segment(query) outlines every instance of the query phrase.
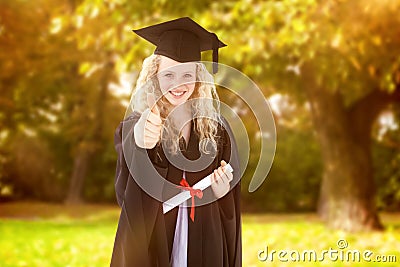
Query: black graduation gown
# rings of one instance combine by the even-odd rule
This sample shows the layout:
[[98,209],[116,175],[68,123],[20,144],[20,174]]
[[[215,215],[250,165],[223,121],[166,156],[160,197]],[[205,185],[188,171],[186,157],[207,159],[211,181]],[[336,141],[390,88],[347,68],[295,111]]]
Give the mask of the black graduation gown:
[[[135,145],[133,134],[133,127],[140,117],[140,113],[135,111],[118,126],[115,133],[115,147],[118,154],[115,182],[117,201],[121,207],[121,211],[110,265],[112,267],[145,267],[156,266],[165,267],[170,266],[170,260],[177,216],[178,206],[165,214],[162,211],[162,203],[149,195],[141,189],[131,175],[144,175],[139,156],[146,154],[151,160],[159,174],[169,181],[178,185],[184,172],[178,169],[167,160],[162,149],[158,146],[152,149],[143,149]],[[229,138],[228,131],[233,135],[227,121],[222,117],[226,130],[220,126],[219,132],[222,142],[218,142],[218,154],[214,161],[204,170],[197,172],[186,172],[186,179],[191,187],[218,167],[222,159],[230,163],[234,170],[231,185],[231,190],[223,197],[211,203],[195,207],[195,218],[194,222],[188,217],[188,267],[196,267],[209,266],[218,267],[233,266],[237,267],[242,265],[241,219],[240,196],[240,174],[238,153],[235,140]],[[183,136],[181,140],[184,157],[193,160],[200,156],[198,145],[199,139],[194,129],[195,120],[193,120],[187,150]],[[127,166],[122,147],[122,128],[129,133],[123,137],[129,136],[129,145],[133,145],[131,173]],[[212,194],[211,186],[203,191],[204,194]],[[196,203],[202,200],[195,198]],[[188,207],[188,216],[191,211]],[[231,152],[231,141],[233,145]]]

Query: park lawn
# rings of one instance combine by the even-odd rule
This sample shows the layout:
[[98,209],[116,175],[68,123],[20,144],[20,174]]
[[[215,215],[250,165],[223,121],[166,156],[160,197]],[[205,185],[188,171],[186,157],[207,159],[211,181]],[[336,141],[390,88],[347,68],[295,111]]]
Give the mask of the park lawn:
[[[107,205],[94,205],[66,206],[54,204],[36,203],[9,203],[0,205],[0,267],[17,267],[21,266],[36,267],[100,267],[109,265],[119,213],[118,207]],[[400,214],[381,214],[381,218],[387,227],[385,232],[359,233],[348,233],[326,229],[315,214],[269,214],[261,215],[243,214],[243,266],[395,266],[399,266],[400,260]],[[306,250],[315,250],[319,259],[323,250],[333,249],[340,250],[337,244],[338,240],[346,240],[348,247],[342,251],[356,250],[362,251],[371,250],[374,254],[369,258],[373,259],[376,254],[396,256],[397,262],[391,263],[361,262],[330,261],[326,254],[324,261],[310,262],[296,262],[291,260],[289,254],[283,256],[288,262],[281,262],[276,256],[279,251],[285,250],[295,257],[294,250],[298,250],[300,254]],[[258,252],[262,250],[266,251],[267,246],[270,254],[272,249],[277,251],[272,262],[270,257],[264,261],[258,260]]]

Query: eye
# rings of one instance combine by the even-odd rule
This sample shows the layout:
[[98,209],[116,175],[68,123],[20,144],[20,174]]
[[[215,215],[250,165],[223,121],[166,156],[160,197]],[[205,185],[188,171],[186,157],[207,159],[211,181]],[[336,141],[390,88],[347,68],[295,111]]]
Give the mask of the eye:
[[169,78],[173,78],[173,74],[171,73],[167,73],[163,76]]
[[187,74],[184,74],[184,78],[186,79],[190,79],[194,76],[193,75],[189,73],[185,73]]

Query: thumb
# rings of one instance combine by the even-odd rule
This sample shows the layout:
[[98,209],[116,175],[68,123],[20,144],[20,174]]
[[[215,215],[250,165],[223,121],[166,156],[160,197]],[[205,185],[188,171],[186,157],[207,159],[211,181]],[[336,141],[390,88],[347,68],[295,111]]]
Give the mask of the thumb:
[[156,115],[160,116],[160,112],[158,108],[157,104],[154,104],[153,108],[151,109],[152,113],[156,114]]
[[151,110],[151,112],[159,116],[160,114],[155,98],[153,94],[147,94],[147,100],[148,106]]

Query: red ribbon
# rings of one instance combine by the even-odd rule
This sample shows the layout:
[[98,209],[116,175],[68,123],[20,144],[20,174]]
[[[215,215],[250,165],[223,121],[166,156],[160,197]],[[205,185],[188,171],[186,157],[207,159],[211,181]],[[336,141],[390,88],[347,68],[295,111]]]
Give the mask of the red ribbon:
[[177,186],[177,187],[185,190],[190,191],[191,198],[192,202],[191,207],[190,217],[194,223],[195,204],[194,206],[194,196],[196,196],[201,199],[203,196],[203,192],[199,189],[195,189],[188,184],[186,180],[187,179],[182,178],[181,182],[180,180],[180,185],[182,186]]

